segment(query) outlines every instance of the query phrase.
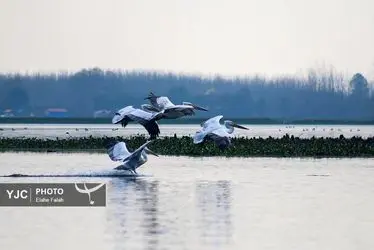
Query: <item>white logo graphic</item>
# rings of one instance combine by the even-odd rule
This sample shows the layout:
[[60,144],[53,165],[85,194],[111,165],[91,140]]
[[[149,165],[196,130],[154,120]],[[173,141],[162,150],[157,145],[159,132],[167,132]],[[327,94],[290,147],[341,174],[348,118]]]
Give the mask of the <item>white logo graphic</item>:
[[102,183],[97,186],[90,189],[89,190],[84,182],[83,186],[84,184],[84,189],[80,189],[75,182],[75,187],[78,192],[81,193],[88,194],[89,202],[91,206],[92,204],[93,206],[94,202],[95,201],[91,200],[91,193],[95,192],[96,191],[101,188],[101,187],[105,185],[105,183]]

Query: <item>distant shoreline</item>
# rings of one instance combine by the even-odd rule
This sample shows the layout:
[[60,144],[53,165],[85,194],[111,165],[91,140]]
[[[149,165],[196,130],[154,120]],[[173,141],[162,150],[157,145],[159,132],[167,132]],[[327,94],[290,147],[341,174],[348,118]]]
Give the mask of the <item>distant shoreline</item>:
[[[237,118],[223,117],[227,120],[232,120],[240,124],[274,125],[288,125],[292,124],[297,125],[374,125],[374,120],[322,120],[314,119],[294,120],[262,118]],[[0,118],[0,124],[111,124],[111,118],[57,118],[39,117],[35,118],[31,117],[30,118],[26,117],[19,118],[13,117],[7,117],[5,118]],[[199,124],[212,117],[200,118],[195,118],[187,117],[189,118],[175,119],[165,120],[161,120],[157,123],[162,124]]]

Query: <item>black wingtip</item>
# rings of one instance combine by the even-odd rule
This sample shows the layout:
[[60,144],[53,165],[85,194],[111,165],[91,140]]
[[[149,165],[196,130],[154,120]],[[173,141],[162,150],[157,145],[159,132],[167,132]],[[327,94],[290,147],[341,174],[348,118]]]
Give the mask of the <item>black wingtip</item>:
[[144,100],[149,99],[155,98],[156,97],[152,91],[151,91],[147,97],[145,98],[144,99]]

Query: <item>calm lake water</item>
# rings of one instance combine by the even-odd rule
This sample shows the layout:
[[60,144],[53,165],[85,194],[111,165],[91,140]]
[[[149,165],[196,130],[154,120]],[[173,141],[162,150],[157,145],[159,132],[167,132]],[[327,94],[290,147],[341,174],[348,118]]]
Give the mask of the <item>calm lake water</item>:
[[[106,208],[0,207],[0,249],[91,249],[278,249],[337,249],[341,250],[364,249],[374,249],[374,159],[325,159],[227,158],[150,157],[149,161],[137,171],[147,176],[136,179],[121,177],[109,177],[11,178],[1,177],[0,182],[105,182],[107,186],[107,204]],[[78,174],[111,173],[116,165],[104,154],[75,153],[71,154],[45,153],[0,153],[0,176],[16,173],[29,174]]]
[[[127,136],[139,134],[147,134],[146,130],[140,125],[134,124],[130,124],[123,128],[119,125],[107,124],[0,124],[0,137],[33,137],[54,139],[57,137],[62,138],[90,136],[96,137],[107,136]],[[343,134],[346,137],[360,136],[365,138],[374,136],[374,125],[249,125],[243,124],[250,130],[235,129],[233,136],[262,137],[281,137],[287,134],[305,138],[309,138],[313,136],[318,137],[338,137]],[[201,127],[197,124],[180,125],[162,124],[160,126],[161,136],[172,136],[176,134],[179,136],[193,136]]]

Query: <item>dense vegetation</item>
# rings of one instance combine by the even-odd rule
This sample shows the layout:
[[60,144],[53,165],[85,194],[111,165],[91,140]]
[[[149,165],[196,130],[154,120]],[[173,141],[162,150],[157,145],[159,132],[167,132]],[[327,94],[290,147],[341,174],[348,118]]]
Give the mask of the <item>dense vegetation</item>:
[[[245,118],[225,117],[224,119],[228,120],[232,120],[240,124],[262,124],[260,125],[269,124],[313,124],[322,125],[326,124],[330,125],[334,124],[343,125],[374,125],[374,119],[370,120],[316,120],[312,119],[296,120],[272,119],[260,118]],[[0,124],[111,124],[111,117],[107,118],[61,118],[39,117],[9,117],[0,119]],[[206,120],[205,118],[185,117],[178,119],[163,119],[157,122],[160,124],[199,124]],[[0,132],[2,129],[0,126]]]
[[[374,157],[374,138],[363,139],[358,137],[348,138],[341,136],[338,138],[319,138],[303,139],[287,135],[281,138],[232,138],[233,146],[224,151],[219,150],[213,143],[207,143],[194,145],[191,137],[184,136],[182,137],[166,137],[155,140],[148,147],[160,155],[187,156],[211,156],[242,157],[258,157],[262,156],[271,157]],[[70,152],[106,152],[106,147],[112,140],[125,141],[130,151],[134,150],[146,142],[147,138],[143,136],[134,136],[136,137],[124,138],[119,137],[115,138],[106,137],[100,138],[89,137],[85,138],[55,139],[57,140],[32,138],[28,139],[4,138],[0,140],[0,151],[25,151]]]
[[71,74],[63,73],[47,75],[38,74],[16,75],[4,74],[0,75],[0,114],[3,110],[10,109],[14,110],[16,116],[27,116],[31,113],[36,116],[44,116],[47,108],[67,108],[69,117],[92,117],[96,110],[108,110],[112,112],[127,105],[133,105],[138,107],[145,102],[144,98],[151,90],[157,95],[168,95],[174,103],[189,101],[209,108],[210,112],[198,112],[196,117],[211,117],[218,114],[222,114],[227,117],[244,118],[266,118],[292,120],[303,119],[326,119],[365,120],[374,119],[374,97],[371,93],[372,86],[359,72],[347,81],[333,71],[310,71],[307,77],[281,77],[274,79],[267,79],[260,76],[228,79],[217,76],[208,78],[198,76],[140,72],[121,72],[105,71],[95,68]]

